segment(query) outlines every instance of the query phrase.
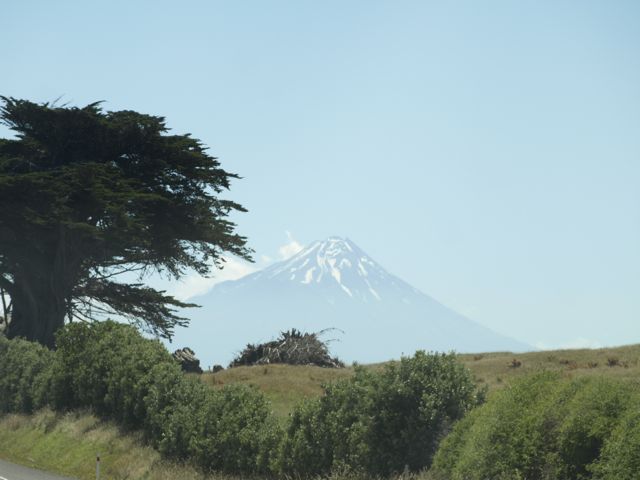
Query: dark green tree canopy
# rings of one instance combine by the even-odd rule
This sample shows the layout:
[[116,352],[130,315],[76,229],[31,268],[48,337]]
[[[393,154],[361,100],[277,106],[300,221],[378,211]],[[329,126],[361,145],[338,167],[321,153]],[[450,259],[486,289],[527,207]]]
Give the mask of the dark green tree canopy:
[[[218,197],[237,176],[222,169],[216,158],[209,155],[201,142],[187,135],[170,135],[163,118],[130,111],[104,112],[98,102],[81,108],[41,104],[1,96],[0,121],[16,133],[16,139],[0,139],[0,286],[11,299],[11,320],[7,328],[8,337],[20,336],[53,346],[54,332],[68,319],[94,319],[98,313],[122,315],[152,333],[169,338],[175,326],[187,324],[186,319],[177,316],[175,308],[188,305],[141,283],[146,273],[157,272],[178,278],[191,268],[203,275],[210,274],[214,265],[222,268],[224,251],[250,260],[245,238],[235,233],[236,225],[227,218],[234,211],[246,211],[241,205]],[[135,283],[117,282],[119,274],[136,271],[140,280]]]

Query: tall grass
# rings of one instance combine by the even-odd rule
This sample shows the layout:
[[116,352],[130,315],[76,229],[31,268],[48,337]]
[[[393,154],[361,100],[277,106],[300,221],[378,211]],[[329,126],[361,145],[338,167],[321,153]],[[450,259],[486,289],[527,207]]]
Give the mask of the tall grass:
[[44,409],[32,415],[10,414],[0,418],[0,455],[6,460],[82,480],[95,480],[95,456],[100,453],[102,478],[113,480],[172,480],[176,479],[193,480],[220,480],[238,478],[224,475],[206,475],[191,466],[174,463],[163,460],[158,452],[145,444],[139,434],[125,433],[114,423],[103,421],[86,411],[56,413],[49,409]]

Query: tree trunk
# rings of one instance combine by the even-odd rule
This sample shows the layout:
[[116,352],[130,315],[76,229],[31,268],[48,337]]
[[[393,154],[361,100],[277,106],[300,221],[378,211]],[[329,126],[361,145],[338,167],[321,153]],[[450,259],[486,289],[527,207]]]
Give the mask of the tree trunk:
[[22,268],[14,274],[13,285],[9,292],[12,300],[12,311],[11,322],[7,325],[6,333],[9,338],[21,337],[31,341],[36,341],[53,349],[55,345],[55,332],[64,325],[64,319],[68,312],[68,302],[76,275],[72,275],[74,262],[69,262],[68,256],[69,246],[64,228],[60,225],[57,230],[55,245],[49,255],[34,252],[28,263],[23,261]]
[[9,338],[21,337],[32,341],[36,341],[50,348],[54,348],[54,335],[58,328],[63,326],[67,309],[64,295],[56,285],[44,279],[31,276],[31,278],[16,279],[12,293],[13,307],[11,321],[7,327],[6,333]]

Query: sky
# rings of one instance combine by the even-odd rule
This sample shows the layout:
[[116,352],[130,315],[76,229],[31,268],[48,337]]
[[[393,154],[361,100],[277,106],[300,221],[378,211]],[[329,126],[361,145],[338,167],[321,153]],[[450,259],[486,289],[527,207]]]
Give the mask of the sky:
[[[392,273],[446,305],[492,329],[541,348],[617,345],[640,342],[640,1],[455,1],[115,1],[103,2],[26,0],[4,3],[0,17],[0,94],[41,102],[56,100],[80,106],[102,99],[106,110],[128,109],[164,116],[175,133],[189,132],[206,143],[225,169],[241,176],[226,195],[250,210],[233,218],[255,252],[256,264],[246,265],[232,258],[216,279],[235,278],[296,252],[301,246],[332,235],[348,237]],[[185,298],[205,290],[213,281],[189,276],[182,284],[170,283],[169,290]]]

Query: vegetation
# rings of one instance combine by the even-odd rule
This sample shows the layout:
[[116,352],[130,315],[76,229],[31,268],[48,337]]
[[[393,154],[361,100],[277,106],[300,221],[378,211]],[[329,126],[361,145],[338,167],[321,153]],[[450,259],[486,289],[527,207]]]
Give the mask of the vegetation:
[[581,378],[570,381],[563,380],[557,373],[543,372],[522,378],[512,385],[496,393],[488,402],[461,421],[443,442],[434,460],[434,473],[449,480],[514,479],[586,479],[619,480],[634,479],[640,469],[640,457],[637,453],[639,443],[624,444],[638,438],[637,413],[640,406],[640,384],[602,378]]
[[285,473],[312,475],[329,473],[336,470],[356,471],[371,476],[385,476],[405,470],[418,471],[429,466],[439,440],[448,430],[452,424],[482,400],[475,387],[467,370],[456,362],[453,355],[430,355],[418,351],[415,356],[387,365],[379,372],[357,367],[352,378],[326,386],[323,397],[305,402],[294,411],[281,450],[279,469]]
[[115,423],[103,421],[88,412],[80,411],[62,413],[44,409],[32,415],[10,414],[0,418],[0,451],[3,459],[28,466],[83,480],[95,480],[95,458],[98,453],[101,459],[101,478],[117,480],[230,480],[234,477],[222,474],[214,474],[206,475],[192,466],[164,460],[156,450],[145,444],[143,437],[139,434],[122,431]]
[[[543,371],[555,372],[565,379],[582,378],[615,378],[625,381],[636,381],[640,376],[640,345],[630,345],[621,347],[597,349],[543,351],[518,354],[503,352],[476,354],[458,354],[456,359],[471,371],[477,384],[482,387],[487,386],[489,395],[508,386],[515,380]],[[301,400],[320,396],[324,392],[322,385],[354,376],[354,370],[351,366],[340,369],[328,369],[309,366],[297,366],[278,364],[253,367],[239,367],[225,370],[215,373],[205,372],[202,376],[202,381],[215,388],[220,388],[225,385],[239,383],[253,386],[259,388],[271,402],[276,413],[286,419]],[[385,364],[374,364],[361,367],[377,371],[382,370]],[[521,366],[517,368],[510,367],[514,357],[521,362]],[[610,367],[606,359],[618,359],[618,365]]]
[[[127,431],[137,431],[165,457],[178,461],[188,461],[204,470],[243,475],[289,474],[304,476],[344,469],[356,472],[387,474],[408,468],[416,470],[428,465],[439,440],[453,422],[478,401],[469,373],[450,355],[429,355],[422,352],[385,367],[379,372],[357,368],[355,377],[326,388],[322,400],[304,403],[286,426],[286,436],[266,399],[258,390],[244,385],[229,385],[211,389],[196,376],[183,374],[179,365],[158,341],[144,338],[131,326],[108,321],[94,324],[72,323],[57,334],[57,349],[52,352],[32,342],[0,338],[0,363],[12,369],[12,375],[1,385],[4,399],[3,407],[6,412],[30,411],[49,406],[60,412],[90,410],[102,418],[114,421]],[[323,442],[321,455],[315,456],[317,438]],[[325,424],[318,421],[326,418],[332,420]]]
[[[60,411],[90,409],[101,417],[115,421],[126,430],[143,432],[147,441],[165,455],[180,460],[189,459],[202,468],[242,474],[267,472],[273,445],[278,436],[278,424],[272,417],[266,400],[259,392],[246,386],[236,385],[220,390],[212,390],[195,378],[183,374],[179,365],[158,341],[144,338],[131,326],[108,321],[94,324],[74,323],[68,325],[57,334],[57,350],[51,352],[35,343],[19,340],[9,340],[0,336],[1,365],[6,365],[14,373],[1,384],[5,411],[27,411],[48,406]],[[8,381],[16,382],[19,388],[12,388]]]
[[230,384],[240,384],[249,385],[260,390],[270,402],[272,409],[282,424],[286,423],[294,408],[303,400],[321,396],[324,392],[323,385],[353,376],[353,369],[349,367],[341,369],[331,369],[313,366],[295,366],[283,364],[271,364],[252,367],[237,367],[221,371],[214,374],[205,372],[200,378],[212,388],[219,389]]
[[0,414],[11,412],[31,413],[35,409],[43,405],[41,381],[44,373],[50,366],[53,359],[53,353],[44,347],[37,344],[19,339],[10,341],[0,334]]
[[[170,338],[174,325],[185,325],[187,320],[176,315],[174,307],[190,306],[141,283],[120,283],[115,280],[123,273],[135,271],[142,277],[154,271],[178,278],[189,268],[203,274],[209,274],[213,264],[222,267],[221,254],[226,251],[249,259],[244,238],[234,233],[235,225],[227,219],[232,211],[245,211],[241,205],[217,197],[236,175],[226,172],[198,140],[186,135],[169,135],[164,119],[131,111],[103,112],[97,102],[82,108],[70,108],[1,97],[0,121],[16,133],[16,139],[0,139],[0,294],[5,322],[10,317],[5,333],[11,338],[22,337],[53,347],[55,332],[68,318],[92,319],[101,313],[116,313],[157,335]],[[5,292],[11,299],[5,303]]]
[[332,358],[329,353],[327,343],[319,339],[324,332],[312,333],[304,333],[292,328],[291,330],[282,332],[276,340],[256,345],[250,344],[231,362],[230,367],[271,364],[312,365],[323,367],[338,368],[344,367],[344,363],[337,358]]
[[[613,350],[588,352],[544,352],[516,356],[519,367],[515,367],[513,354],[462,356],[422,353],[387,364],[339,369],[308,366],[268,365],[235,368],[212,374],[184,375],[179,364],[157,340],[144,339],[134,327],[109,321],[94,324],[72,323],[59,332],[56,351],[50,351],[36,343],[0,336],[0,413],[6,414],[0,428],[29,423],[15,413],[34,413],[42,425],[14,437],[23,443],[0,446],[18,457],[29,437],[47,444],[53,438],[66,438],[52,418],[80,418],[76,412],[90,411],[156,449],[166,461],[192,464],[189,475],[203,475],[197,471],[242,475],[313,477],[317,475],[387,477],[408,471],[417,473],[434,463],[434,467],[422,478],[466,479],[632,479],[640,467],[640,385],[637,380],[639,346]],[[481,406],[484,391],[475,387],[471,372],[459,362],[460,357],[485,375],[511,375],[501,382],[481,382],[491,386],[487,403]],[[556,366],[555,371],[526,372],[536,359]],[[74,453],[60,455],[73,464]],[[495,362],[495,370],[490,374],[486,363]],[[286,392],[297,392],[291,401]],[[600,362],[600,357],[618,360]]]
[[[477,382],[488,386],[489,391],[499,390],[510,384],[512,380],[531,375],[543,370],[556,372],[565,378],[588,377],[611,377],[627,380],[633,380],[640,377],[640,345],[628,345],[614,348],[563,350],[530,352],[516,355],[508,352],[501,352],[477,354],[466,354],[458,355],[458,359],[473,372]],[[514,359],[521,363],[520,367],[513,368],[512,364]]]

